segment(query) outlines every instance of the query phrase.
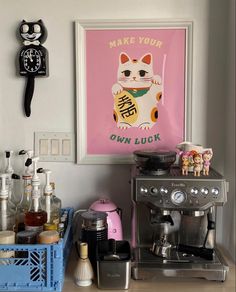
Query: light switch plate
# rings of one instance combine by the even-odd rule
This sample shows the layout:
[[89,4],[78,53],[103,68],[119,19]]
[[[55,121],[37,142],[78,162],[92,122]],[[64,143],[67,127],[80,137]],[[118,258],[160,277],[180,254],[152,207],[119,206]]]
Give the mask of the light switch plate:
[[75,161],[75,134],[70,132],[34,132],[34,147],[35,155],[40,157],[40,161],[53,161],[57,162],[62,161],[67,162]]

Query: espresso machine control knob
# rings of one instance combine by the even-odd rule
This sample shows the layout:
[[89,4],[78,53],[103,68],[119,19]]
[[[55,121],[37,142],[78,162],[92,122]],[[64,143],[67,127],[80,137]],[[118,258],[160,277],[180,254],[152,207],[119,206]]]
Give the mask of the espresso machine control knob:
[[168,193],[168,189],[164,187],[162,187],[160,188],[160,192],[162,195],[166,195]]
[[204,186],[201,190],[202,195],[207,196],[209,192],[209,190],[205,187]]
[[219,194],[219,189],[217,188],[212,188],[211,192],[214,197],[217,197]]
[[192,196],[197,196],[199,192],[199,190],[195,187],[193,187],[193,189],[192,187],[190,191]]
[[148,195],[148,189],[146,187],[142,186],[141,185],[140,190],[141,195]]
[[176,190],[172,192],[171,195],[171,200],[173,204],[178,205],[182,204],[186,200],[186,196],[185,192],[178,190]]
[[156,195],[158,194],[158,189],[155,187],[151,187],[150,190],[151,195],[155,196]]

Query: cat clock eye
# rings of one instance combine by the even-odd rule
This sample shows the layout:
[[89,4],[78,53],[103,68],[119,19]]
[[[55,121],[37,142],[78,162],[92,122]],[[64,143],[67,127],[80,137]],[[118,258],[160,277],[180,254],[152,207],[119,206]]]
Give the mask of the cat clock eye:
[[29,117],[31,114],[31,102],[33,97],[34,91],[35,81],[35,77],[41,76],[48,77],[48,53],[46,48],[41,45],[42,42],[44,42],[47,36],[47,32],[42,20],[34,22],[28,22],[23,20],[20,25],[19,31],[20,35],[23,40],[23,46],[19,53],[19,74],[27,78],[24,100],[24,109],[26,117]]

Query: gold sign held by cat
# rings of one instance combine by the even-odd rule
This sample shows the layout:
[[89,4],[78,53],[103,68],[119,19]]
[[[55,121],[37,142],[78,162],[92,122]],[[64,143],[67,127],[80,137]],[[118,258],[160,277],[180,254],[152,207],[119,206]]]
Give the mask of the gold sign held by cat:
[[121,120],[125,121],[126,123],[131,124],[136,122],[138,118],[138,105],[134,97],[128,92],[124,90],[120,93],[115,95],[114,100],[115,109],[119,116]]

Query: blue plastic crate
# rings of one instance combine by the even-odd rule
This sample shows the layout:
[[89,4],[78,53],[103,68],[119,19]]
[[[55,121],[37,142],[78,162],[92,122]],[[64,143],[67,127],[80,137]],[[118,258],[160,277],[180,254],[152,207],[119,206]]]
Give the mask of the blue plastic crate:
[[10,245],[0,245],[0,251],[23,251],[25,258],[0,258],[0,291],[61,291],[63,287],[65,267],[70,251],[73,242],[72,227],[73,214],[74,212],[72,208],[65,208],[68,212],[68,224],[65,233],[64,238],[55,244],[33,244],[24,245],[20,244]]

